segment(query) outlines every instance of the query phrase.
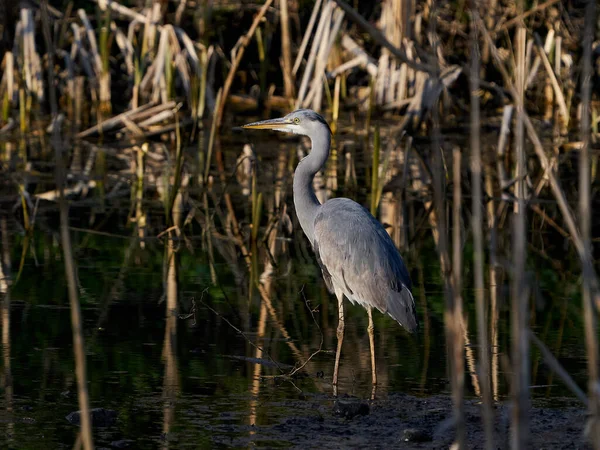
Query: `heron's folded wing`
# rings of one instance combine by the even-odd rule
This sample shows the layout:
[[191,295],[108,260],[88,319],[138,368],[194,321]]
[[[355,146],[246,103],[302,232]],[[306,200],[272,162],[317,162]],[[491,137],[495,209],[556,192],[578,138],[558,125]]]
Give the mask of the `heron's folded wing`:
[[410,331],[416,330],[417,324],[414,301],[410,290],[411,282],[406,268],[393,242],[381,224],[371,216],[366,209],[349,199],[339,198],[330,200],[323,205],[315,219],[313,245],[329,289],[337,285],[341,288],[349,299],[359,303],[366,307],[375,307],[383,313],[387,313]]

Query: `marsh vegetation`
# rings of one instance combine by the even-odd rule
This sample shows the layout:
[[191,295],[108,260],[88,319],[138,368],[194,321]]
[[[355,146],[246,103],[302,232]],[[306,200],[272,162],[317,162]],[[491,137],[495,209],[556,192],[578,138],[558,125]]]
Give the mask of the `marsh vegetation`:
[[[347,445],[397,445],[421,416],[434,445],[491,448],[570,445],[600,447],[597,329],[600,288],[595,246],[600,238],[597,195],[600,110],[600,29],[596,2],[415,1],[393,0],[366,2],[280,0],[260,2],[180,0],[12,1],[0,4],[0,198],[2,329],[2,447],[20,448],[42,444],[55,448],[131,445],[137,447],[338,445],[337,436],[352,433]],[[331,158],[314,182],[318,199],[347,196],[366,206],[385,225],[409,268],[422,327],[417,338],[409,337],[390,317],[375,314],[379,389],[368,418],[332,418],[331,382],[337,313],[335,300],[327,293],[311,249],[299,227],[291,199],[293,169],[311,146],[302,139],[244,133],[238,125],[302,108],[316,109],[329,121],[333,133]],[[349,306],[339,390],[351,396],[368,399],[371,374],[365,312]],[[117,411],[117,423],[104,428],[90,419],[90,407]],[[82,410],[80,429],[63,418],[73,410]],[[419,412],[412,416],[391,406],[403,402]],[[570,428],[568,436],[550,432],[548,424]]]

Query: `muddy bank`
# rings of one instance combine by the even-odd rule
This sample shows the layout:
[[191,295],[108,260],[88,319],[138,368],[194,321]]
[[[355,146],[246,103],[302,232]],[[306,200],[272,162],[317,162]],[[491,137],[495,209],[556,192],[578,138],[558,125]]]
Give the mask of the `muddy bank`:
[[[423,398],[400,394],[391,394],[385,398],[367,402],[348,397],[341,399],[345,403],[355,403],[350,408],[351,414],[344,414],[345,408],[336,408],[333,399],[324,395],[310,396],[301,400],[266,402],[262,407],[282,410],[278,423],[268,425],[215,427],[213,437],[215,443],[228,446],[241,447],[255,446],[265,448],[318,448],[322,449],[347,448],[370,448],[435,449],[448,448],[453,441],[454,431],[451,422],[451,397],[441,395]],[[586,411],[574,400],[569,399],[559,400],[553,399],[551,406],[542,401],[535,401],[530,415],[531,423],[531,449],[584,449],[591,448],[584,442],[583,433],[586,421]],[[484,437],[478,400],[467,400],[465,408],[467,435],[470,449],[481,448]],[[495,425],[496,449],[508,448],[510,409],[506,403],[495,407]],[[359,407],[359,403],[368,403],[368,408],[364,405]],[[346,415],[354,416],[349,420]]]

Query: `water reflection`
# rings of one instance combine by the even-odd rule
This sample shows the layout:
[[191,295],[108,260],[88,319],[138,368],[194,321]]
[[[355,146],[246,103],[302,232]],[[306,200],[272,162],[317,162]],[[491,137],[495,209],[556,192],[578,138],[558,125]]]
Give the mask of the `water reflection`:
[[[337,305],[325,289],[310,246],[299,229],[289,196],[291,177],[299,154],[307,148],[277,141],[260,144],[240,162],[241,143],[215,143],[221,162],[217,161],[215,175],[201,186],[191,182],[172,202],[176,214],[168,220],[156,186],[149,180],[163,177],[149,161],[154,148],[141,146],[131,151],[123,167],[131,174],[130,185],[119,196],[103,198],[105,209],[99,209],[100,199],[72,197],[72,228],[84,314],[92,405],[116,410],[120,415],[116,427],[96,432],[98,445],[105,446],[119,439],[133,439],[140,448],[223,445],[247,446],[257,438],[256,427],[276,425],[295,412],[286,401],[309,398],[329,405],[334,357]],[[4,400],[7,433],[0,440],[0,446],[33,442],[54,448],[74,441],[75,431],[63,418],[77,406],[70,389],[74,385],[68,311],[59,308],[64,305],[64,278],[56,236],[56,209],[52,202],[40,201],[32,236],[17,234],[18,224],[1,217],[4,281],[11,261],[19,261],[20,275],[12,290],[1,284]],[[410,141],[390,153],[396,168],[387,174],[380,219],[387,224],[411,271],[422,328],[418,339],[412,339],[393,320],[379,313],[374,314],[379,398],[393,391],[424,395],[449,392],[443,326],[443,288],[435,246],[437,237],[426,163]],[[580,343],[581,318],[569,299],[576,284],[576,276],[536,261],[535,272],[541,301],[531,324],[580,384],[585,382],[584,356]],[[491,374],[494,399],[503,399],[507,394],[503,364],[509,343],[503,261],[508,243],[501,200],[488,202],[488,225],[491,243],[487,268],[490,304]],[[340,376],[340,393],[369,398],[371,377],[366,315],[363,309],[346,303],[347,322]],[[321,199],[343,194],[366,204],[370,194],[360,147],[340,136],[336,142],[337,163],[330,163],[316,182]],[[470,259],[471,248],[465,245],[465,377],[468,396],[479,396]],[[562,396],[568,393],[533,352],[534,382],[541,386],[532,395]],[[197,303],[193,321],[178,319],[178,312],[188,312],[193,297]],[[118,165],[117,151],[105,149],[109,164]],[[23,421],[28,418],[44,424],[44,434]],[[40,180],[40,192],[49,190],[49,183]],[[540,243],[558,245],[542,234]],[[235,161],[242,171],[236,184]]]
[[14,432],[13,403],[13,386],[11,356],[11,334],[10,336],[11,316],[10,278],[11,272],[10,249],[7,221],[6,216],[0,214],[0,286],[2,325],[2,355],[3,361],[2,384],[4,391],[4,396],[6,415],[6,434],[8,443],[12,444]]

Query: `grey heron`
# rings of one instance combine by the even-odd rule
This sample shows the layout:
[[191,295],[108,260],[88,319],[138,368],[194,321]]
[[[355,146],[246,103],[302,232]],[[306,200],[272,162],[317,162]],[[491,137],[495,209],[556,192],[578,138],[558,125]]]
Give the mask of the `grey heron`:
[[334,394],[337,395],[338,373],[345,326],[343,299],[345,295],[353,304],[359,303],[367,310],[369,319],[368,332],[370,344],[372,376],[373,387],[377,384],[375,360],[374,329],[372,314],[373,307],[389,315],[411,333],[417,329],[418,323],[411,288],[410,276],[402,258],[384,227],[361,205],[347,198],[333,198],[321,204],[317,198],[312,186],[314,176],[324,165],[328,159],[332,133],[324,118],[312,110],[300,109],[280,118],[251,123],[242,127],[248,129],[266,129],[308,136],[312,143],[312,150],[299,162],[295,171],[293,183],[293,195],[296,213],[302,228],[313,248],[328,290],[336,295],[338,302],[339,323],[337,329],[337,346],[333,378]]

